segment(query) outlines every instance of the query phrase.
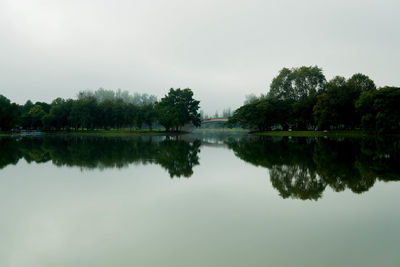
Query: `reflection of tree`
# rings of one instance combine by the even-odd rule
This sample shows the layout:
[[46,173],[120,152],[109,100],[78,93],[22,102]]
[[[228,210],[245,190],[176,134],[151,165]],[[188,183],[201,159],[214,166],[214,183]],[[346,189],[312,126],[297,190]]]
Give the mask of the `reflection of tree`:
[[290,165],[292,166],[284,165],[280,166],[274,165],[270,171],[270,178],[273,186],[279,191],[281,196],[284,198],[292,197],[291,198],[307,199],[311,199],[316,200],[320,198],[327,184],[314,172],[310,172],[310,170],[306,168],[302,168],[297,165]]
[[374,175],[378,176],[382,180],[400,180],[400,139],[380,138],[378,139],[366,139],[361,142],[361,155],[357,162],[359,164],[360,172],[370,175]]
[[69,136],[49,136],[41,138],[37,137],[33,138],[22,138],[19,142],[12,138],[4,138],[0,139],[1,150],[0,159],[0,168],[10,164],[16,164],[19,159],[23,158],[28,162],[34,162],[38,163],[51,161],[58,166],[77,166],[83,169],[89,169],[122,168],[132,164],[158,164],[167,169],[171,177],[178,176],[190,177],[193,173],[193,167],[199,164],[198,154],[200,151],[200,141],[188,142],[168,139],[164,140],[160,137],[124,138]]
[[17,163],[22,156],[22,154],[18,148],[18,143],[16,140],[7,138],[0,138],[0,169],[1,169],[10,164],[17,164]]
[[369,190],[374,184],[377,177],[374,174],[364,175],[360,172],[360,165],[356,164],[359,157],[361,157],[360,144],[360,140],[354,139],[337,141],[331,140],[321,140],[315,144],[314,160],[317,166],[317,171],[330,186],[337,192],[345,190],[347,187],[356,193],[361,193]]
[[193,167],[199,164],[199,159],[198,154],[200,151],[200,147],[201,143],[197,140],[190,144],[182,141],[170,140],[166,140],[161,142],[156,157],[156,162],[169,171],[171,178],[175,176],[180,177],[180,176],[189,177],[193,174]]
[[295,138],[291,139],[270,137],[250,138],[226,141],[228,145],[238,157],[257,166],[262,166],[269,169],[272,184],[280,193],[283,198],[313,199],[315,200],[321,197],[326,185],[339,192],[347,188],[356,193],[361,193],[369,190],[377,180],[391,181],[400,179],[400,141],[387,139],[383,140],[375,139],[346,139],[342,140]]

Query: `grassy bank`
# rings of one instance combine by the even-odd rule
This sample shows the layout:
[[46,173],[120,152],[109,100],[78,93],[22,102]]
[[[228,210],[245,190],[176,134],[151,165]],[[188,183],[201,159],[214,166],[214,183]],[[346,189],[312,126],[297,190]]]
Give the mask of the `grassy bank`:
[[111,130],[89,130],[79,131],[57,132],[52,132],[50,133],[57,134],[78,135],[84,135],[105,136],[163,136],[180,135],[188,133],[188,132],[183,131],[179,132],[174,132],[159,130],[150,130],[146,129],[142,130],[118,129],[120,130],[113,129]]
[[164,135],[168,134],[167,132],[158,130],[135,130],[123,129],[115,130],[117,129],[114,129],[110,130],[91,130],[77,131],[55,132],[46,132],[46,134],[56,134],[77,135],[92,135],[111,136],[131,136],[152,135]]
[[[323,136],[332,137],[370,137],[379,136],[375,133],[362,131],[360,130],[354,130],[348,131],[350,130],[343,130],[341,131],[325,131],[327,132],[321,131],[276,131],[256,132],[252,132],[250,133],[254,135],[265,136],[282,136],[303,137],[325,137]],[[400,136],[400,134],[385,134],[385,136]],[[378,135],[381,136],[383,135]]]
[[[187,132],[183,131],[179,132],[170,132],[159,130],[151,130],[145,129],[145,130],[115,129],[107,130],[98,129],[94,130],[86,130],[80,131],[82,130],[74,131],[42,131],[39,135],[78,135],[101,136],[156,136],[165,136],[186,134]],[[17,135],[19,134],[8,132],[0,132],[0,136],[6,136]]]

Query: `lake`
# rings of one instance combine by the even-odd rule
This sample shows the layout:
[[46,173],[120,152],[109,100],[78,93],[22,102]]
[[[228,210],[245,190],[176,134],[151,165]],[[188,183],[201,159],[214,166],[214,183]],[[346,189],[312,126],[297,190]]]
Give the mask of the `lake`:
[[114,266],[359,266],[400,266],[400,217],[398,205],[400,201],[400,140],[391,138],[374,139],[259,137],[221,132],[217,134],[191,134],[174,137],[151,136],[127,137],[74,136],[70,135],[27,137],[0,137],[0,267]]

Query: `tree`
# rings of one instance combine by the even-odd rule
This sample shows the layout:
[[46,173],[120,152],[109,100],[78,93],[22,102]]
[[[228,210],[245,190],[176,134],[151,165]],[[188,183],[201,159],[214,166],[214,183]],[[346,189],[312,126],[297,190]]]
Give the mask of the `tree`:
[[[349,117],[349,111],[343,108],[344,105],[348,105],[345,100],[343,96],[349,92],[346,82],[345,78],[340,76],[336,76],[326,84],[326,91],[317,97],[317,101],[313,108],[313,115],[316,123],[319,129],[327,129],[331,126],[337,127],[341,122],[341,117],[344,117],[338,113],[343,113]],[[352,106],[352,101],[350,101],[350,106]]]
[[93,129],[94,127],[100,119],[98,109],[97,101],[95,97],[91,96],[87,96],[77,100],[73,102],[70,114],[68,119],[75,129],[76,131],[80,126],[82,130],[85,128],[89,129]]
[[361,125],[364,129],[377,131],[378,132],[386,132],[398,130],[400,129],[400,87],[384,87],[374,91],[364,91],[356,103],[356,107],[361,116]]
[[317,125],[319,129],[327,129],[329,128],[331,124],[336,124],[337,119],[336,118],[337,116],[332,108],[330,104],[329,97],[327,93],[324,93],[320,95],[319,94],[316,105],[313,108],[313,115],[315,119]]
[[260,131],[266,130],[265,124],[263,120],[264,119],[262,113],[261,115],[260,109],[257,108],[258,104],[260,104],[260,100],[256,100],[250,103],[249,103],[242,106],[236,110],[235,111],[233,115],[228,121],[228,125],[231,127],[234,125],[238,124],[245,128],[256,129]]
[[49,113],[50,114],[45,115],[42,121],[43,121],[44,127],[47,129],[51,129],[53,128],[57,130],[68,127],[69,126],[68,117],[71,111],[73,100],[71,99],[65,100],[61,98],[57,98],[51,103],[51,107]]
[[200,101],[193,99],[193,93],[191,89],[187,88],[182,90],[180,88],[176,89],[171,88],[168,94],[157,103],[155,107],[157,114],[158,121],[165,127],[167,131],[173,128],[178,131],[182,128],[184,124],[191,123],[197,127],[201,124],[200,118],[200,114],[198,113]]
[[42,119],[46,114],[41,105],[37,105],[35,104],[30,110],[28,113],[29,119],[30,117],[30,122],[31,128],[38,129],[42,127]]
[[360,93],[363,92],[376,90],[376,87],[374,82],[366,75],[359,73],[355,74],[347,81],[349,87],[353,88]]
[[270,86],[270,90],[268,94],[268,98],[275,98],[284,101],[291,101],[292,109],[291,113],[292,115],[291,122],[296,129],[307,129],[310,127],[314,127],[313,108],[317,101],[317,95],[325,90],[326,80],[321,68],[314,66],[307,67],[303,65],[302,67],[289,69],[284,67],[279,73],[278,76],[274,78]]
[[345,77],[336,76],[326,84],[326,91],[317,97],[317,101],[313,109],[314,118],[317,124],[320,129],[333,127],[336,128],[345,128],[352,129],[360,125],[360,114],[356,112],[355,104],[361,93],[373,92],[375,88],[374,82],[368,78],[368,76],[361,74],[356,74],[346,81]]
[[228,125],[233,126],[231,125],[239,124],[243,127],[252,129],[256,129],[260,131],[270,130],[273,125],[279,124],[284,130],[288,129],[291,122],[291,111],[292,113],[291,105],[291,101],[287,100],[281,100],[276,98],[269,97],[265,98],[259,99],[247,104],[242,106],[234,112],[233,116],[229,118]]
[[29,111],[34,105],[31,100],[27,100],[25,104],[23,105],[22,109],[22,113],[28,113]]
[[121,128],[125,123],[126,122],[125,117],[126,119],[126,106],[122,98],[119,98],[114,101],[112,111],[113,116],[113,120],[114,124],[117,129]]
[[112,99],[106,99],[100,103],[99,106],[99,112],[101,113],[102,119],[100,122],[100,126],[105,129],[107,129],[114,126],[113,115],[113,107],[114,103]]
[[283,100],[288,100],[297,101],[302,99],[311,95],[315,95],[319,91],[324,89],[326,81],[324,74],[322,73],[322,69],[316,66],[309,66],[311,67],[301,66],[303,67],[289,69],[284,67],[279,73],[272,81],[268,95],[270,97],[277,98]]
[[155,110],[154,108],[154,104],[150,103],[148,104],[146,104],[141,107],[140,106],[141,111],[143,114],[143,120],[144,122],[148,127],[151,130],[153,126],[153,124],[156,120],[157,115]]
[[9,99],[2,95],[0,95],[0,130],[9,130],[16,126],[19,116],[19,112],[17,104],[11,102]]

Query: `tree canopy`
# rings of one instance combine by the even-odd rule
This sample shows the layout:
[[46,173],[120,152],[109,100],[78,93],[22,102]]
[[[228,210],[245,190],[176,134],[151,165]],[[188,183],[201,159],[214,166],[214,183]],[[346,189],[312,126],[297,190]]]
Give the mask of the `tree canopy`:
[[9,99],[2,95],[0,95],[0,130],[8,130],[12,129],[17,122],[19,114],[19,110],[17,105],[15,103],[11,103]]
[[188,88],[182,90],[181,88],[175,89],[171,88],[167,95],[160,100],[155,106],[158,117],[160,124],[164,126],[168,130],[172,129],[179,130],[187,123],[191,123],[195,126],[200,126],[201,122],[200,120],[199,105],[200,101],[194,99],[192,90]]
[[380,132],[399,131],[400,127],[399,123],[400,111],[395,103],[400,103],[398,97],[400,93],[400,87],[384,87],[377,90],[374,82],[366,75],[359,73],[354,74],[349,79],[337,76],[327,82],[321,68],[315,66],[307,67],[303,66],[298,68],[283,68],[273,80],[267,96],[262,95],[258,98],[252,96],[251,100],[246,100],[245,104],[236,110],[230,121],[230,125],[239,124],[244,127],[260,131],[279,129],[285,130],[290,129],[304,130],[355,129],[362,129]]
[[307,67],[305,66],[301,66],[303,67],[287,69],[289,68],[283,68],[279,73],[272,81],[268,95],[270,97],[277,98],[283,100],[288,100],[297,101],[309,96],[315,94],[319,91],[324,89],[325,87],[326,80],[321,68],[314,66]]

